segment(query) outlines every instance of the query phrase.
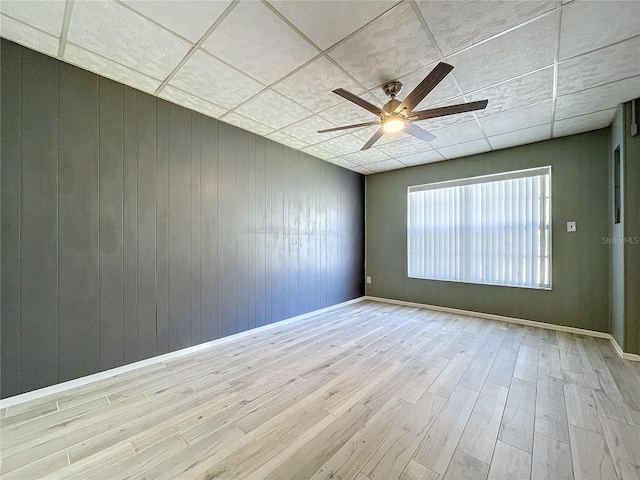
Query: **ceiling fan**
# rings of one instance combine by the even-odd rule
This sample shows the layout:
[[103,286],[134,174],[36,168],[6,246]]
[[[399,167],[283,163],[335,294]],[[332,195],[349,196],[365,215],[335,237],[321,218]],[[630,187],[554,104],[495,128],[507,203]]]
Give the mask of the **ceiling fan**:
[[446,76],[455,67],[441,61],[414,89],[403,101],[396,100],[396,96],[401,92],[402,83],[398,81],[389,82],[383,86],[384,91],[391,99],[381,108],[341,88],[333,90],[333,92],[378,116],[378,120],[369,122],[327,129],[317,131],[323,133],[376,125],[381,125],[376,132],[365,144],[361,150],[367,150],[386,133],[391,133],[403,131],[428,143],[437,137],[412,122],[483,109],[487,106],[488,100],[478,101],[418,111],[413,110]]

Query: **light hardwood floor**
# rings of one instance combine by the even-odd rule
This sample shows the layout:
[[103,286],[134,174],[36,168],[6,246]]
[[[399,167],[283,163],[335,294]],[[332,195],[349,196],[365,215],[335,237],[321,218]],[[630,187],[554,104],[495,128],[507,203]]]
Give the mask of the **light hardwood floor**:
[[130,479],[216,478],[261,480],[344,479],[368,480],[467,479],[519,480],[524,479],[640,479],[640,367],[618,357],[607,341],[540,329],[382,303],[362,302],[160,364],[146,367],[1,411],[1,478]]

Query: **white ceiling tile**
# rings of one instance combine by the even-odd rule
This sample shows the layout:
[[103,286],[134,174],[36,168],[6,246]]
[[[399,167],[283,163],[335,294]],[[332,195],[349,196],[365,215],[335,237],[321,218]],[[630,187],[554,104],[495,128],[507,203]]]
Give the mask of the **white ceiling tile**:
[[[66,0],[60,0],[35,1],[25,0],[2,0],[0,3],[0,13],[57,37],[60,37],[62,29]],[[4,23],[5,18],[1,19]]]
[[203,48],[215,54],[220,58],[266,84],[270,84],[286,75],[318,54],[318,51],[265,5],[261,2],[249,0],[242,0],[221,23],[203,44]]
[[438,149],[439,153],[447,159],[457,158],[487,152],[491,150],[491,148],[485,139],[481,139],[460,144],[450,146]]
[[173,87],[170,85],[166,85],[159,94],[159,97],[204,114],[211,117],[217,118],[224,114],[227,110],[219,106]]
[[339,87],[357,94],[362,88],[342,71],[332,62],[324,57],[320,57],[291,76],[275,85],[273,89],[311,110],[319,111],[339,103],[344,99],[331,91]]
[[555,6],[556,1],[440,1],[418,0],[417,3],[424,17],[444,55],[447,55],[497,34],[548,11],[552,10]]
[[141,73],[110,60],[83,49],[71,43],[67,43],[64,55],[64,60],[105,77],[109,78],[138,89],[148,93],[154,93],[161,83],[161,81],[147,76]]
[[616,108],[609,109],[563,120],[554,122],[553,134],[554,138],[569,135],[585,132],[607,127],[611,124]]
[[497,135],[489,137],[489,141],[493,148],[494,149],[502,149],[550,139],[550,123],[536,126]]
[[201,51],[197,51],[174,76],[169,83],[180,89],[194,94],[224,108],[231,109],[254,95],[264,88],[261,84]]
[[496,135],[533,126],[551,122],[552,108],[552,101],[548,100],[540,103],[523,107],[499,114],[481,118],[480,121],[487,135]]
[[334,158],[325,161],[348,169],[350,169],[355,167],[358,166],[342,157],[334,157]]
[[335,156],[343,156],[349,153],[360,151],[364,143],[360,139],[349,134],[347,134],[320,143],[315,146]]
[[468,95],[469,101],[489,100],[487,108],[475,113],[480,118],[549,99],[552,99],[553,89],[553,66],[518,78],[501,84],[484,89]]
[[127,5],[194,43],[197,43],[230,4],[232,0],[216,0],[212,1],[196,0],[183,1],[149,0],[121,0]]
[[115,2],[97,1],[82,1],[76,0],[73,7],[67,39],[81,47],[134,69],[145,72],[155,78],[164,78],[169,75],[191,48],[190,44],[152,23],[125,7]]
[[337,156],[322,149],[317,146],[309,146],[311,147],[306,147],[302,149],[302,151],[316,157],[324,160],[328,160]]
[[[378,116],[349,101],[344,101],[319,113],[320,116],[330,121],[338,126],[343,126],[379,120]],[[375,105],[381,106],[380,102],[373,96],[368,93],[364,93],[359,96]]]
[[430,144],[434,147],[440,149],[443,147],[479,139],[483,137],[482,131],[476,121],[468,122],[467,123],[453,126],[432,132],[437,137]]
[[436,162],[444,160],[444,159],[435,149],[427,151],[416,153],[409,155],[395,158],[406,166],[412,166],[419,165]]
[[586,89],[595,86],[619,80],[640,74],[640,36],[582,55],[567,60],[559,64],[558,81],[558,94],[561,95]]
[[383,152],[394,158],[433,149],[430,144],[408,134],[403,133],[398,139],[392,142],[379,145],[378,149]]
[[310,111],[300,106],[278,93],[271,90],[266,90],[236,109],[237,113],[274,128],[277,129],[296,122],[306,117],[312,115]]
[[637,98],[640,91],[640,76],[636,76],[631,78],[600,86],[558,97],[556,102],[555,121],[560,120],[615,107],[619,104]]
[[385,153],[376,148],[371,148],[367,150],[361,150],[344,155],[342,158],[351,162],[358,165],[364,165],[390,159],[391,157]]
[[271,139],[277,142],[295,149],[299,150],[305,147],[309,146],[309,144],[298,139],[288,135],[280,131],[276,131],[271,133],[267,135],[267,138]]
[[640,34],[640,2],[636,1],[576,1],[563,8],[562,13],[560,41],[560,60],[564,59],[602,47]]
[[251,119],[238,114],[239,113],[231,112],[222,117],[221,120],[225,122],[251,132],[255,133],[259,135],[265,136],[272,132],[273,128],[254,121]]
[[347,1],[271,0],[270,3],[304,34],[317,45],[324,50],[341,40],[393,6],[398,0],[353,0]]
[[448,58],[447,62],[455,67],[453,73],[465,92],[473,91],[546,66],[552,65],[554,60],[555,44],[555,15],[547,16],[488,41],[480,44]]
[[282,128],[281,131],[286,134],[312,145],[338,136],[344,135],[344,131],[331,132],[320,134],[316,131],[335,127],[335,125],[323,118],[317,115],[314,115],[295,123]]
[[57,56],[59,44],[59,39],[2,15],[0,18],[0,36],[7,39],[28,47],[51,56]]
[[403,168],[406,166],[398,161],[394,159],[385,160],[380,162],[369,164],[365,167],[375,173],[380,172],[393,170]]
[[374,173],[374,172],[363,166],[362,166],[357,165],[349,169],[351,170],[364,175],[368,175]]
[[411,72],[416,69],[437,60],[438,56],[434,46],[428,37],[411,6],[410,2],[404,2],[383,15],[359,32],[329,52],[329,55],[368,88],[372,88]]

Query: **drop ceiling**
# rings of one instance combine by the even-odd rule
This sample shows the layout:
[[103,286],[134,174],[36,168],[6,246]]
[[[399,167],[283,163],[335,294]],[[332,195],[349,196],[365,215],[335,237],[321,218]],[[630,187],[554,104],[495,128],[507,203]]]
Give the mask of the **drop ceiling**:
[[[0,33],[3,37],[78,66],[358,172],[366,174],[454,158],[592,130],[610,125],[617,104],[640,96],[640,1],[538,1],[306,0],[174,1],[131,0],[2,0]],[[452,64],[456,69],[423,101],[419,108],[489,99],[487,110],[418,122],[438,138],[427,144],[405,134],[384,137],[368,152],[359,149],[378,127],[369,127],[354,131],[317,134],[317,130],[376,119],[371,114],[330,92],[340,86],[379,105],[387,101],[380,85],[397,78],[404,83],[404,96],[441,60]]]

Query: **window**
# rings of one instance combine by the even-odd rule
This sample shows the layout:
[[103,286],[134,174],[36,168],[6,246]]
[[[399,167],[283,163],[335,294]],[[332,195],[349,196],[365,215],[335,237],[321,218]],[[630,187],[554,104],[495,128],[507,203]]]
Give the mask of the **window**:
[[547,289],[551,287],[551,166],[532,169],[409,187],[408,192],[408,277],[418,278]]

